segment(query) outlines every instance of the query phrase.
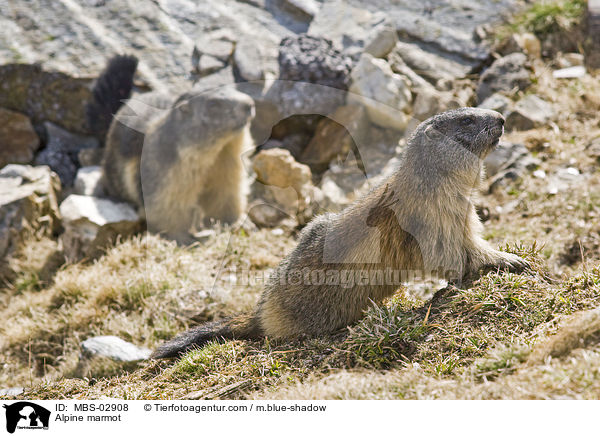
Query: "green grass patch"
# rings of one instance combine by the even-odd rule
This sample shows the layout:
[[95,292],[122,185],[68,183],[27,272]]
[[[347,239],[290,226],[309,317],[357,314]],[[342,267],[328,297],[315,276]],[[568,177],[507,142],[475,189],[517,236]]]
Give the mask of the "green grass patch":
[[561,1],[545,1],[535,2],[526,10],[516,16],[511,26],[514,31],[528,31],[540,36],[556,32],[562,29],[568,29],[578,22],[584,14],[586,4],[586,0],[565,0]]
[[[549,280],[539,267],[539,250],[534,247],[513,246],[512,250],[528,259],[532,264],[533,272],[522,274],[503,272],[490,272],[474,282],[466,290],[450,286],[437,292],[431,301],[424,303],[420,307],[408,308],[394,302],[387,306],[374,306],[367,311],[365,318],[353,327],[345,343],[346,349],[354,354],[357,365],[380,369],[385,369],[417,363],[427,371],[442,375],[448,375],[482,357],[498,343],[513,343],[519,339],[527,338],[537,327],[552,320],[559,314],[570,314],[576,311],[597,307],[600,303],[600,276],[596,270],[579,275],[565,284]],[[482,364],[482,374],[509,368],[517,357],[509,355],[496,357],[496,363]]]

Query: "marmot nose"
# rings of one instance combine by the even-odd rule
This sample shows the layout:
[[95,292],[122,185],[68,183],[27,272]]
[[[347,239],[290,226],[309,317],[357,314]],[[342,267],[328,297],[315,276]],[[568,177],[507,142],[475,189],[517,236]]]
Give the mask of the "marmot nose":
[[505,123],[505,118],[502,116],[500,116],[499,119],[500,124],[502,127]]

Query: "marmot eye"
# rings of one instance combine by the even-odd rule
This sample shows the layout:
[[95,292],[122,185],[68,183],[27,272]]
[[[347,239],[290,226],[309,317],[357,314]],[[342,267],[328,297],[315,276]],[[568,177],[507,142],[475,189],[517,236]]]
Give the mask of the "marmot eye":
[[472,122],[474,121],[472,117],[465,117],[460,120],[460,124],[464,126],[474,123]]

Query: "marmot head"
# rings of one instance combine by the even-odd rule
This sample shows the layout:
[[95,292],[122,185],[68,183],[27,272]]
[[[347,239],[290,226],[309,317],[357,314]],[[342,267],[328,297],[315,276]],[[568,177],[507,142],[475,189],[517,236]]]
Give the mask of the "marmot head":
[[429,118],[418,126],[408,143],[407,150],[407,156],[412,162],[426,173],[434,169],[440,176],[445,173],[468,172],[478,171],[482,160],[494,149],[503,133],[504,117],[496,111],[476,108],[461,108],[442,113]]
[[199,91],[193,90],[180,96],[173,105],[169,117],[175,127],[180,139],[187,139],[190,145],[201,145],[225,139],[229,136],[234,136],[247,126],[254,116],[254,103],[252,98],[230,86],[227,86],[207,91]]

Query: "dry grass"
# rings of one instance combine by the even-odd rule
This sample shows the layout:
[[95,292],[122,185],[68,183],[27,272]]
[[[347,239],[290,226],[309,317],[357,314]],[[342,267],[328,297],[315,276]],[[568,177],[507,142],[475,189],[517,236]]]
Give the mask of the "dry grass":
[[184,248],[154,236],[137,237],[119,244],[94,263],[70,265],[57,273],[51,286],[44,289],[32,283],[30,269],[24,269],[15,282],[18,286],[1,291],[4,297],[0,306],[0,316],[4,321],[0,327],[0,346],[6,370],[0,374],[0,385],[29,384],[31,380],[55,379],[74,372],[80,351],[79,343],[88,337],[96,335],[115,335],[139,345],[150,347],[195,323],[249,309],[253,305],[260,288],[260,284],[248,287],[238,286],[229,280],[229,268],[262,270],[273,266],[289,247],[291,240],[277,237],[266,231],[249,235],[242,231],[232,236],[227,231],[219,232],[208,244]]

